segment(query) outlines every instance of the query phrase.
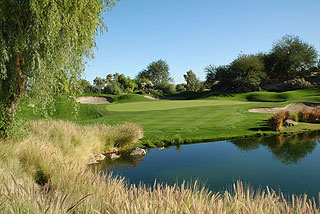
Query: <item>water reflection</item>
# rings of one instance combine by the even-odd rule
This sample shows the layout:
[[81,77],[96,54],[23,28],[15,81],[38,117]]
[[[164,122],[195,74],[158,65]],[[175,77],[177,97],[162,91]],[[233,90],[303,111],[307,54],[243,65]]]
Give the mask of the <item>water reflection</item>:
[[121,153],[121,158],[114,160],[107,159],[102,163],[101,168],[104,169],[112,170],[113,169],[125,169],[134,168],[138,167],[140,163],[144,160],[144,156],[134,156],[136,157],[130,156],[130,154],[126,152],[125,153]]
[[266,137],[236,140],[231,141],[234,145],[238,147],[239,150],[244,151],[256,150],[261,146],[267,147],[276,159],[280,160],[283,164],[288,165],[293,164],[297,164],[304,158],[309,154],[316,148],[318,141],[317,139],[320,137],[320,132],[311,132],[313,133],[308,133],[293,135],[286,135],[288,136],[283,135],[270,137]]
[[[272,153],[274,158],[280,161],[282,164],[289,165],[297,164],[306,157],[313,152],[314,149],[316,148],[319,141],[316,139],[320,138],[320,131],[316,132],[306,133],[301,134],[291,135],[284,135],[267,137],[253,138],[248,138],[229,141],[234,145],[242,152],[257,150],[261,147],[267,148]],[[123,169],[136,168],[144,161],[144,157],[133,157],[127,153],[121,153],[121,158],[116,160],[110,160],[108,159],[101,164],[101,169],[109,170],[118,169]],[[181,146],[179,145],[175,147],[176,152],[180,152]]]

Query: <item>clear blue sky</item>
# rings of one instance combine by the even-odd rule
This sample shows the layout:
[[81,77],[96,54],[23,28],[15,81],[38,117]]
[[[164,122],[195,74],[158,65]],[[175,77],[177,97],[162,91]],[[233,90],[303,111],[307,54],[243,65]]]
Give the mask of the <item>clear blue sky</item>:
[[204,68],[209,64],[220,65],[228,64],[241,53],[248,54],[261,51],[266,52],[270,50],[274,41],[278,40],[286,34],[293,34],[301,37],[305,41],[313,45],[320,52],[320,0],[314,0],[190,0],[122,0],[111,12],[104,15],[104,21],[109,30],[96,39],[98,49],[95,52],[96,58],[89,62],[84,77],[91,82],[96,76],[103,77],[110,73],[122,73],[133,78],[152,61],[160,59],[166,60],[170,67],[170,72],[176,83],[184,83],[183,74],[192,69],[203,81],[205,77]]

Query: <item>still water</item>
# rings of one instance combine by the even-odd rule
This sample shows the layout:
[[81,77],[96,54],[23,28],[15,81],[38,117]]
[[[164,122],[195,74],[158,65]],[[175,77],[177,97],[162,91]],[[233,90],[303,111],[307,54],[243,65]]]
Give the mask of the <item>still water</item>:
[[320,144],[318,140],[320,137],[320,132],[313,132],[315,133],[302,134],[291,136],[278,136],[214,142],[176,146],[170,146],[164,150],[150,149],[145,157],[139,158],[132,158],[127,154],[123,154],[121,159],[112,161],[108,160],[103,163],[103,171],[108,172],[113,171],[113,174],[124,176],[128,179],[129,183],[138,184],[140,182],[152,185],[155,180],[169,184],[180,183],[184,180],[192,182],[197,179],[209,189],[213,191],[222,191],[226,189],[230,189],[235,180],[240,180],[256,189],[259,188],[263,189],[267,186],[271,187],[277,192],[280,190],[287,195],[294,193],[299,194],[307,193],[309,196],[318,198],[318,194],[320,190]]

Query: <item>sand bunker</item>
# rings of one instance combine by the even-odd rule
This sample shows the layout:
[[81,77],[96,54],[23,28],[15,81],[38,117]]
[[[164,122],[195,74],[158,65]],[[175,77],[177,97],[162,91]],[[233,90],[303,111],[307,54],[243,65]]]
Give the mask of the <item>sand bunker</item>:
[[160,100],[158,99],[163,100],[186,100],[186,98],[182,97],[158,97],[148,96],[148,95],[143,97],[153,100]]
[[113,99],[109,97],[103,97],[91,96],[87,96],[85,97],[80,97],[75,100],[78,102],[84,104],[108,104],[113,102]]
[[145,98],[153,100],[157,100],[160,99],[152,96],[151,96],[144,96]]
[[281,111],[299,112],[300,110],[304,109],[308,111],[310,111],[315,107],[319,105],[320,104],[306,103],[297,103],[295,104],[288,104],[288,105],[284,107],[266,108],[261,108],[251,109],[247,110],[250,112],[261,113],[277,113]]

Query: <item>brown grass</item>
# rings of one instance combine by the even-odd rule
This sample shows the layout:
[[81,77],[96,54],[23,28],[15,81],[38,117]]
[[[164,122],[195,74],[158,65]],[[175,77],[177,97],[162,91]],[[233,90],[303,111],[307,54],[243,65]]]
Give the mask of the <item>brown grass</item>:
[[283,126],[284,121],[288,118],[289,118],[289,111],[281,111],[277,113],[270,118],[269,117],[268,124],[269,126],[272,130],[277,131],[281,131]]
[[320,106],[318,106],[316,107],[310,111],[308,111],[305,109],[300,110],[298,113],[298,115],[299,121],[306,122],[315,123],[319,123],[320,121]]

